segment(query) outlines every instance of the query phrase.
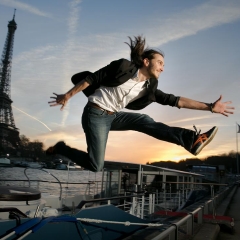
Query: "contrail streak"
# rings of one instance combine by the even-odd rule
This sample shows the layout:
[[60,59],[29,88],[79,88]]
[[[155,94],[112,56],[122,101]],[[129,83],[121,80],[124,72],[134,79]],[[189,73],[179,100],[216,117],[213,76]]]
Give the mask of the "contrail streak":
[[34,117],[21,110],[16,107],[12,105],[12,107],[23,113],[33,119],[39,122],[43,125],[50,131],[52,131],[46,124]]

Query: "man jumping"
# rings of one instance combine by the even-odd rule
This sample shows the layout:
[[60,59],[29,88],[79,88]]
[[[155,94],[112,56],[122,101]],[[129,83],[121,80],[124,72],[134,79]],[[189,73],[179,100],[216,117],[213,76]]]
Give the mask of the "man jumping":
[[222,95],[214,103],[206,103],[165,93],[157,89],[158,79],[164,68],[164,55],[161,51],[147,48],[145,48],[145,39],[140,36],[132,38],[129,37],[130,43],[127,43],[131,51],[130,55],[131,61],[124,59],[120,59],[115,61],[93,73],[87,71],[76,74],[72,77],[72,82],[76,85],[65,94],[58,94],[54,93],[53,100],[49,102],[50,107],[60,105],[62,110],[70,98],[82,91],[88,98],[88,102],[84,109],[82,117],[82,125],[86,136],[87,148],[87,152],[82,151],[68,146],[62,141],[47,149],[46,154],[51,155],[59,154],[64,156],[81,166],[94,172],[101,171],[104,165],[105,152],[109,131],[121,131],[132,130],[144,133],[153,137],[159,140],[170,142],[181,146],[194,155],[199,154],[202,149],[212,140],[218,130],[216,126],[205,133],[200,134],[194,125],[195,131],[177,127],[171,127],[159,122],[155,122],[152,118],[145,114],[120,111],[124,108],[135,110],[139,110],[144,108],[153,102],[174,107],[208,111],[226,116],[233,113],[234,107],[230,106],[231,101],[226,102],[222,102]]

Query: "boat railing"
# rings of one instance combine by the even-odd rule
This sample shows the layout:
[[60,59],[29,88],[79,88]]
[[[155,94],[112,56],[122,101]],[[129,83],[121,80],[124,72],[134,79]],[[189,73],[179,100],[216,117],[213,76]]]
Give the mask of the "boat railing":
[[[142,194],[139,196],[138,197],[135,193],[131,199],[128,198],[124,199],[124,204],[116,207],[122,207],[123,205],[123,210],[128,213],[135,216],[142,218],[143,218],[145,210],[145,205],[146,199],[144,194]],[[128,194],[129,193],[125,192],[125,197],[127,193]]]
[[[40,168],[35,168],[39,170],[47,173],[56,179],[60,186],[60,193],[59,200],[63,199],[62,198],[62,187],[61,183],[58,178],[51,173],[44,169]],[[29,188],[30,186],[30,180],[26,172],[27,172],[28,169],[33,169],[31,168],[25,168],[24,170],[24,174],[28,180],[29,184]]]
[[185,231],[188,236],[193,236],[194,232],[194,224],[198,224],[199,225],[203,223],[203,215],[206,214],[212,214],[215,216],[214,212],[216,207],[220,204],[225,197],[230,194],[234,187],[236,188],[237,187],[233,185],[229,187],[227,187],[216,195],[207,201],[199,205],[199,207],[194,210],[195,211],[190,212],[184,217],[182,218],[178,221],[173,224],[165,230],[153,238],[151,239],[153,240],[174,239],[179,239],[178,233],[179,235],[179,229],[184,227]]
[[88,200],[82,200],[77,207],[77,209],[83,209],[89,206],[90,206],[98,204],[104,205],[102,204],[109,204],[107,205],[113,204],[114,206],[119,208],[130,214],[138,217],[143,219],[144,218],[154,213],[155,209],[155,194],[150,194],[146,197],[144,192],[140,193],[131,193],[131,195],[120,196],[105,198],[94,199]]
[[[201,185],[197,185],[190,182],[185,182],[187,183],[182,182],[174,183],[159,182],[156,186],[163,186],[164,183],[166,188],[162,189],[158,189],[155,187],[150,188],[145,195],[144,202],[142,198],[136,200],[136,208],[139,212],[139,205],[142,210],[144,216],[152,212],[152,210],[160,208],[160,209],[164,209],[173,211],[180,208],[182,204],[186,202],[188,196],[192,190],[203,189]],[[104,190],[104,195],[108,197],[115,196],[123,193],[122,190],[126,193],[127,192],[135,192],[133,191],[125,190],[119,187],[117,181],[111,181],[111,186],[110,184],[106,185],[105,180],[102,185],[107,187]],[[123,206],[124,211],[128,212],[132,214],[134,207],[134,203],[124,200],[124,208]],[[137,186],[132,186],[128,185],[127,189],[132,189]],[[95,189],[98,189],[97,184],[99,183],[95,181]],[[153,195],[154,193],[154,198],[149,200]],[[117,192],[120,188],[122,192]]]
[[152,214],[152,212],[153,214],[155,210],[156,198],[156,193],[152,193],[146,196],[142,199],[143,207],[143,217],[146,217]]
[[162,209],[170,210],[173,211],[180,208],[181,205],[187,201],[188,198],[190,193],[195,190],[205,190],[208,188],[210,196],[214,196],[214,186],[219,185],[217,186],[222,186],[226,187],[228,185],[226,184],[202,183],[200,182],[157,182],[155,186],[159,186],[159,188],[155,187],[151,187],[149,192],[154,193],[155,193],[156,197],[155,199],[156,207]]
[[189,188],[187,189],[176,189],[178,190],[174,192],[170,192],[160,191],[156,190],[155,195],[156,193],[156,197],[155,201],[156,205],[160,206],[165,209],[172,210],[178,208],[186,201],[189,194],[189,193],[193,190]]
[[[126,199],[139,197],[144,195],[144,193],[140,193],[142,194],[136,194],[123,196],[119,196],[106,198],[102,198],[87,200],[82,200],[77,207],[79,209],[81,209],[85,208],[87,204],[94,203],[104,203],[104,202],[108,204],[112,204],[114,202],[120,202],[120,200],[126,200]],[[120,205],[118,206],[122,206],[124,205]]]

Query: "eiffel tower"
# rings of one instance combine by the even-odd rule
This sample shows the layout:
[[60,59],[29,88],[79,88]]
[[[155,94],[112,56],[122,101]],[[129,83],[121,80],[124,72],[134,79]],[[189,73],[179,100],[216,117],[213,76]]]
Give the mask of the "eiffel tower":
[[15,21],[15,13],[16,9],[15,8],[13,18],[8,24],[8,31],[4,47],[0,64],[0,153],[12,152],[18,147],[20,140],[19,136],[19,132],[15,125],[13,115],[12,108],[11,106],[12,102],[10,94],[11,72],[12,58],[14,38],[14,34],[16,29],[17,29],[17,25]]

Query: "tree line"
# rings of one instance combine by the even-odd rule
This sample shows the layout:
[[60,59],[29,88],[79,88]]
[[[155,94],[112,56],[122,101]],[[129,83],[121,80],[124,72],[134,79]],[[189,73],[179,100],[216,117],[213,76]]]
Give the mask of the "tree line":
[[12,158],[14,157],[29,158],[35,161],[37,161],[45,159],[46,156],[45,155],[44,144],[41,142],[37,140],[29,141],[31,140],[24,135],[21,135],[19,136],[20,140],[17,145],[17,147],[9,146],[0,146],[0,156],[3,157]]
[[[240,155],[235,152],[236,151],[232,151],[227,154],[225,154],[214,156],[210,156],[204,159],[192,158],[181,160],[179,162],[175,162],[170,160],[169,161],[165,161],[151,162],[153,163],[147,162],[146,164],[154,165],[155,166],[173,169],[184,171],[187,171],[193,165],[204,165],[202,164],[208,165],[212,165],[216,166],[220,165],[224,165],[226,170],[227,171],[231,173],[237,173],[237,156],[240,163]],[[239,162],[238,166],[238,168],[240,164]]]

